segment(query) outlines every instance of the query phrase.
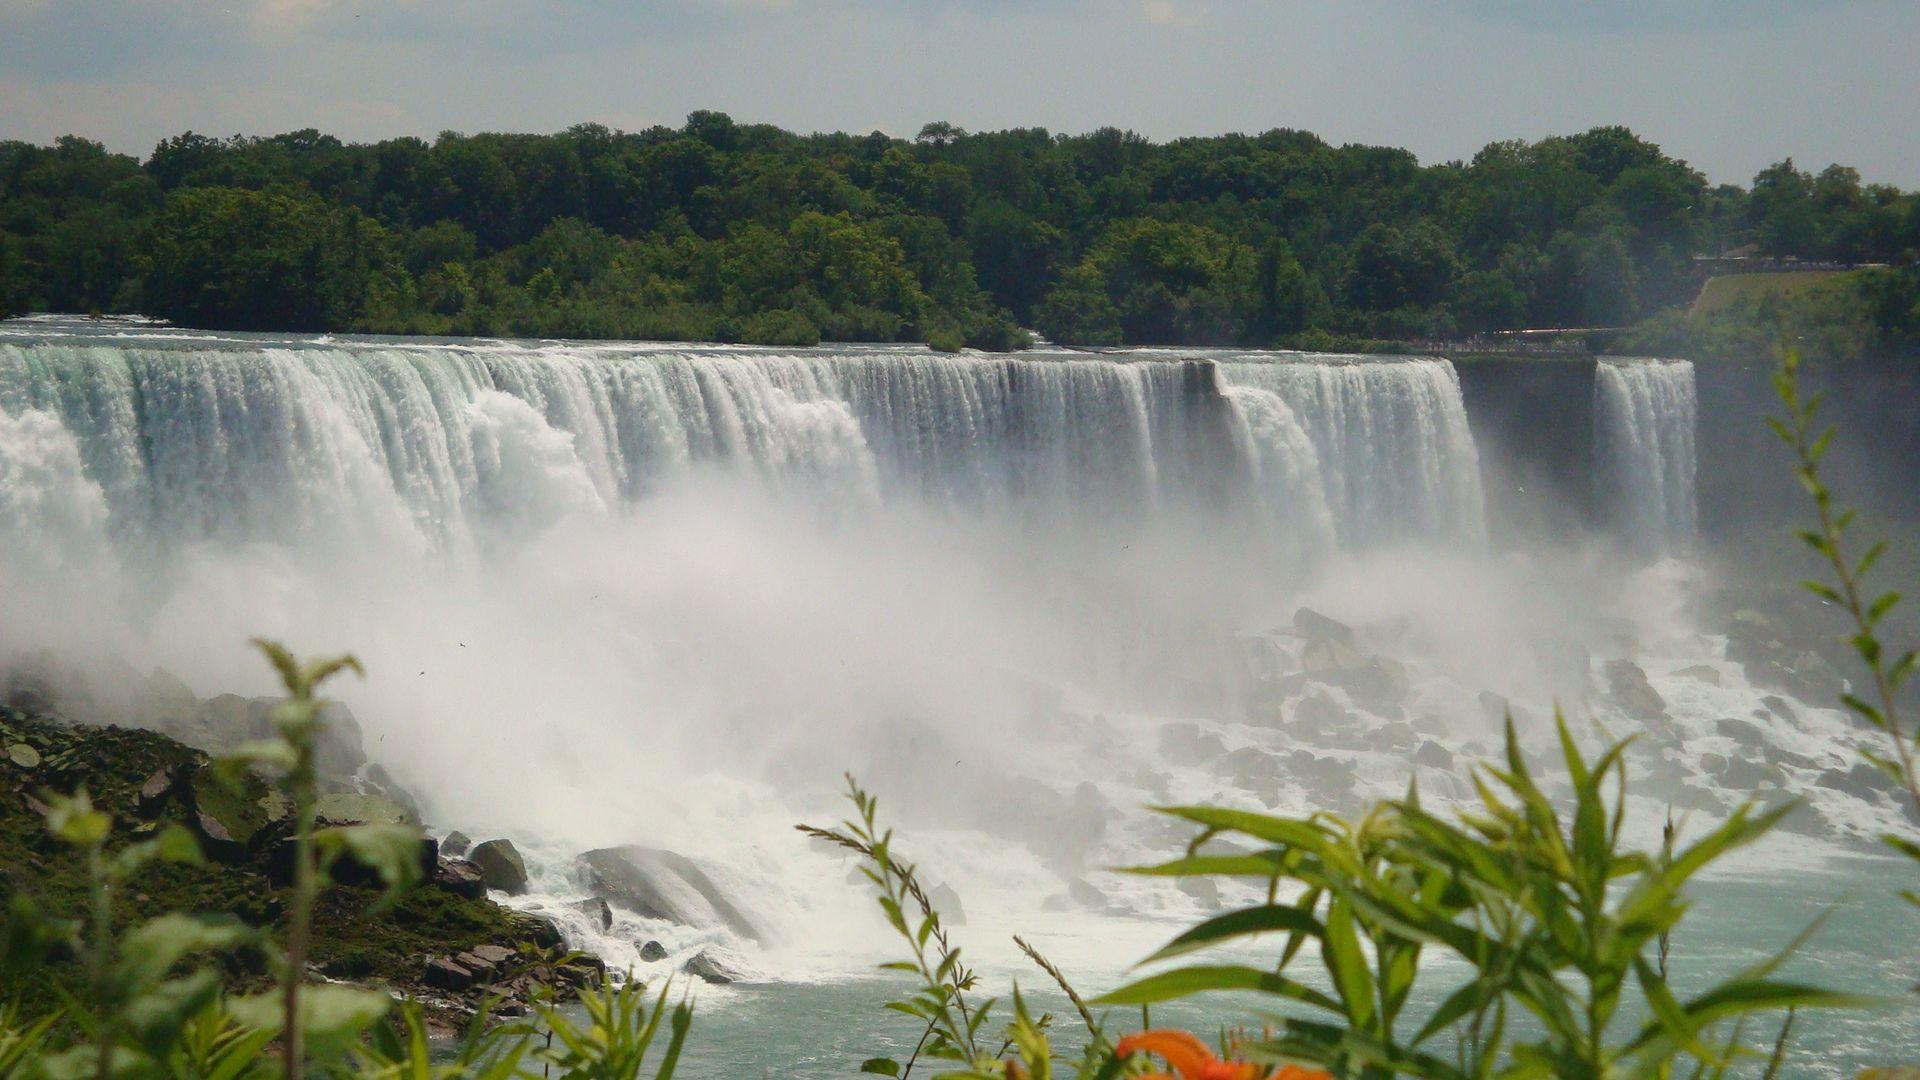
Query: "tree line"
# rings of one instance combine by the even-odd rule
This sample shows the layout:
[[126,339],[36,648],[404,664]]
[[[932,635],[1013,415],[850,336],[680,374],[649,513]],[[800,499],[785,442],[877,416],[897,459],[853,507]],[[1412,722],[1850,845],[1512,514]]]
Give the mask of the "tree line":
[[144,162],[71,135],[49,146],[0,141],[0,311],[142,312],[190,325],[236,329],[706,340],[798,345],[821,341],[928,341],[938,347],[1021,348],[1029,327],[1060,343],[1327,347],[1363,339],[1443,339],[1518,327],[1628,325],[1684,303],[1695,290],[1694,256],[1754,243],[1761,254],[1817,261],[1911,263],[1920,252],[1920,198],[1835,165],[1813,175],[1782,161],[1746,186],[1718,184],[1623,127],[1486,147],[1470,160],[1423,165],[1407,150],[1331,143],[1292,129],[1157,142],[1111,128],[1074,136],[1029,129],[974,133],[936,122],[908,141],[879,134],[799,134],[698,111],[682,127],[625,132],[584,124],[554,135],[454,134],[355,145],[310,129],[270,137],[182,135],[162,141]]

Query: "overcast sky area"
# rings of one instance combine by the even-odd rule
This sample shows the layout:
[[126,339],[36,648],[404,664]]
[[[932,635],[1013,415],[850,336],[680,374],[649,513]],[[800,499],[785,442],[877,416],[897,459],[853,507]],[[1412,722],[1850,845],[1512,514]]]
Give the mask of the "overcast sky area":
[[1111,124],[1155,137],[1303,127],[1331,141],[1407,146],[1428,162],[1470,157],[1484,143],[1625,124],[1718,181],[1747,183],[1756,171],[1789,155],[1803,168],[1853,164],[1867,180],[1920,188],[1920,2],[1910,0],[929,0],[0,0],[0,137],[44,141],[71,132],[144,157],[159,139],[179,132],[268,134],[311,126],[355,141],[456,130],[554,131],[587,120],[627,129],[678,123],[701,107],[799,130],[879,130],[906,137],[936,118],[973,130],[1034,126],[1073,133]]

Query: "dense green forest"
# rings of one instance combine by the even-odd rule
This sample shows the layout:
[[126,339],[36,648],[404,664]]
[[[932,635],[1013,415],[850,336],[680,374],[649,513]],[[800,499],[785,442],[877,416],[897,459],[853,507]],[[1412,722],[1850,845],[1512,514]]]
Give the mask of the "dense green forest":
[[[1508,327],[1627,326],[1687,303],[1699,284],[1693,256],[1755,243],[1760,254],[1822,262],[1911,264],[1920,250],[1920,198],[1835,165],[1813,175],[1783,161],[1744,187],[1717,184],[1624,128],[1486,147],[1470,161],[1423,165],[1407,150],[1330,143],[1299,130],[1155,142],[1111,128],[1072,137],[1033,129],[974,134],[933,123],[912,140],[845,134],[799,135],[702,111],[681,126],[626,133],[586,124],[555,135],[453,134],[352,145],[314,131],[220,140],[190,133],[163,141],[144,162],[72,136],[49,146],[0,142],[0,311],[146,312],[189,325],[242,329],[722,340],[795,345],[821,340],[916,341],[1004,350],[1027,344],[1026,326],[1065,344],[1335,345],[1366,339],[1450,339]],[[1690,340],[1704,332],[1669,314],[1647,340]],[[1919,295],[1911,271],[1884,276],[1909,304]]]

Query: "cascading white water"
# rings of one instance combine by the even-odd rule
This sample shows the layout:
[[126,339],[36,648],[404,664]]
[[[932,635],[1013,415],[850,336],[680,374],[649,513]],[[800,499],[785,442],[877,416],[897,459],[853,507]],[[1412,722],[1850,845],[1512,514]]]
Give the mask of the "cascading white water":
[[430,348],[296,346],[291,342],[180,348],[161,339],[105,344],[83,340],[0,345],[0,404],[13,416],[45,412],[74,437],[110,508],[116,534],[145,548],[168,543],[291,539],[471,555],[501,531],[522,535],[569,511],[605,512],[705,464],[731,468],[810,496],[858,501],[910,494],[952,507],[1037,510],[1135,521],[1158,510],[1259,512],[1258,526],[1318,546],[1446,535],[1477,542],[1483,532],[1476,460],[1452,369],[1445,361],[1353,362],[1349,357],[1230,363],[962,358],[877,350],[800,355],[728,350],[636,353],[560,347]]
[[1684,548],[1695,537],[1698,527],[1695,438],[1697,407],[1694,367],[1690,361],[1631,358],[1604,358],[1595,366],[1595,479],[1599,509],[1617,536],[1644,553],[1657,554]]
[[[1231,362],[1220,365],[1225,380],[1234,386],[1249,416],[1260,410],[1289,411],[1305,434],[1304,442],[1290,435],[1268,445],[1268,454],[1282,447],[1310,448],[1315,460],[1284,471],[1290,478],[1317,469],[1327,511],[1343,544],[1363,543],[1372,538],[1417,536],[1427,541],[1443,537],[1474,547],[1485,541],[1484,503],[1478,457],[1463,403],[1457,373],[1448,361],[1428,359],[1386,361],[1353,357],[1324,357],[1311,362]],[[1251,400],[1269,394],[1272,400],[1255,406]]]

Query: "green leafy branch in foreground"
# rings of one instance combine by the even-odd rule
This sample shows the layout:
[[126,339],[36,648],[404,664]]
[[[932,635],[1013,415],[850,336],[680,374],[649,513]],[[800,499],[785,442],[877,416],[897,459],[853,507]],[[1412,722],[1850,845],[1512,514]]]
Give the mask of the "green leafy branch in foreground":
[[[1920,654],[1911,649],[1896,653],[1881,636],[1882,625],[1903,599],[1897,591],[1873,593],[1867,580],[1886,549],[1885,541],[1872,542],[1859,557],[1852,556],[1848,538],[1856,522],[1856,510],[1839,507],[1821,471],[1836,430],[1818,422],[1825,393],[1806,394],[1801,381],[1801,359],[1797,350],[1788,349],[1774,378],[1775,389],[1787,412],[1786,418],[1768,417],[1770,425],[1793,454],[1795,474],[1812,499],[1816,525],[1797,534],[1829,565],[1832,582],[1808,580],[1803,587],[1844,612],[1850,632],[1844,639],[1864,665],[1872,688],[1866,695],[1844,692],[1840,699],[1847,709],[1885,737],[1888,754],[1861,749],[1862,756],[1901,788],[1915,812],[1920,812],[1920,763],[1916,763],[1916,747],[1920,745],[1920,728],[1911,729],[1899,709],[1898,694],[1920,664]],[[1884,841],[1911,859],[1920,861],[1920,843],[1910,836],[1887,835]],[[1920,897],[1908,890],[1901,895],[1920,906]]]
[[909,942],[912,959],[883,965],[884,970],[900,971],[918,978],[919,987],[910,999],[888,1003],[888,1008],[924,1021],[927,1028],[905,1065],[888,1058],[869,1059],[862,1071],[906,1078],[921,1056],[967,1063],[983,1060],[980,1036],[995,1003],[992,998],[969,1005],[966,995],[977,987],[977,975],[962,963],[960,950],[952,944],[937,909],[919,881],[912,864],[900,861],[892,854],[892,829],[881,830],[877,820],[878,801],[848,776],[848,797],[857,813],[834,829],[803,825],[796,826],[804,834],[863,856],[862,873],[878,891],[878,901],[890,926]]
[[[1270,933],[1285,935],[1279,958],[1270,969],[1229,963],[1188,966],[1142,978],[1098,999],[1105,1004],[1152,1004],[1210,991],[1252,991],[1286,1008],[1278,1037],[1247,1047],[1256,1059],[1318,1063],[1343,1076],[1427,1078],[1669,1076],[1685,1066],[1696,1076],[1719,1076],[1737,1062],[1766,1056],[1743,1043],[1744,1020],[1762,1014],[1859,1004],[1857,999],[1773,977],[1792,947],[1683,1001],[1649,958],[1688,911],[1686,883],[1716,859],[1765,835],[1789,808],[1756,812],[1749,806],[1672,855],[1635,851],[1622,845],[1625,782],[1621,743],[1587,761],[1562,720],[1559,737],[1573,789],[1572,810],[1564,818],[1529,770],[1509,723],[1505,762],[1475,776],[1482,807],[1451,821],[1422,809],[1416,795],[1377,806],[1355,825],[1321,814],[1300,820],[1211,807],[1173,807],[1164,811],[1202,827],[1186,857],[1137,871],[1148,875],[1246,878],[1265,885],[1265,902],[1209,919],[1174,939],[1149,961],[1165,960]],[[1429,949],[1453,955],[1469,972],[1407,1035],[1403,1017],[1419,981],[1435,970],[1422,959]],[[1308,945],[1315,946],[1329,990],[1293,967]],[[1205,845],[1221,837],[1256,847],[1221,855]]]

